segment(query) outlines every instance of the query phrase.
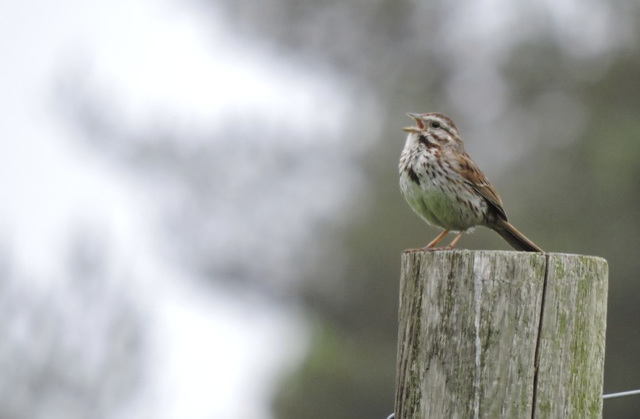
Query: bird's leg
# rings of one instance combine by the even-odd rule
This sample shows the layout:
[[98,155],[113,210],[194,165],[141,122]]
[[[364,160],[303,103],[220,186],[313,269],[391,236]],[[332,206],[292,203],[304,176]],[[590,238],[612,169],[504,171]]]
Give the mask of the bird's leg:
[[425,251],[429,251],[438,250],[435,247],[447,234],[450,231],[446,230],[445,230],[433,240],[426,246],[422,248],[410,249],[409,249],[404,252],[411,253]]
[[444,230],[444,231],[429,243],[424,249],[432,249],[447,235],[449,231],[448,230]]
[[465,231],[461,231],[451,242],[445,249],[450,250],[454,248],[465,233]]

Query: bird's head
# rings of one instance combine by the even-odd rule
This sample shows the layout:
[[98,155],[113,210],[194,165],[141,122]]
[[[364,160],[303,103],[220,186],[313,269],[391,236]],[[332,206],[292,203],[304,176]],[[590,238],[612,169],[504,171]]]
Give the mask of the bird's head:
[[422,144],[428,148],[434,147],[441,148],[446,148],[451,147],[457,149],[461,149],[462,145],[458,129],[450,118],[443,114],[439,113],[425,113],[421,114],[413,113],[406,114],[416,122],[416,126],[411,126],[403,128],[404,131],[409,132],[409,140],[415,141]]

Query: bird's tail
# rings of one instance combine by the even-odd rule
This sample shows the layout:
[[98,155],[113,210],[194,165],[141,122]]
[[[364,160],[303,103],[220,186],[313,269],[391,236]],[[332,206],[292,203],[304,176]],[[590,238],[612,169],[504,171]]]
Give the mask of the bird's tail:
[[544,251],[534,243],[507,221],[501,219],[494,225],[490,227],[495,231],[504,239],[516,250],[530,252],[539,252],[544,253]]

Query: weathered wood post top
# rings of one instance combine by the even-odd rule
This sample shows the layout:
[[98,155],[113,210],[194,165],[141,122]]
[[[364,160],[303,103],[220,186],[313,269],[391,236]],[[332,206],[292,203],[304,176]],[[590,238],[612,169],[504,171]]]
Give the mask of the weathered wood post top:
[[608,267],[604,259],[589,256],[498,251],[435,250],[403,253],[400,290],[399,329],[395,419],[440,418],[596,418],[602,416],[602,388],[604,364]]

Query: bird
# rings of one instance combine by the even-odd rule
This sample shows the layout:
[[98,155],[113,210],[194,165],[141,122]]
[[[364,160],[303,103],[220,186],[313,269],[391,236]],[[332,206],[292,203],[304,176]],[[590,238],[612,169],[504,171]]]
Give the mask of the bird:
[[435,113],[407,113],[417,124],[402,129],[408,133],[399,164],[400,186],[401,194],[413,211],[429,224],[440,227],[444,230],[424,248],[412,250],[434,250],[440,241],[450,232],[458,233],[445,249],[453,249],[465,233],[470,231],[476,226],[484,226],[496,231],[514,250],[530,252],[545,252],[512,225],[507,219],[502,200],[494,187],[466,152],[458,129],[451,118],[441,113]]

